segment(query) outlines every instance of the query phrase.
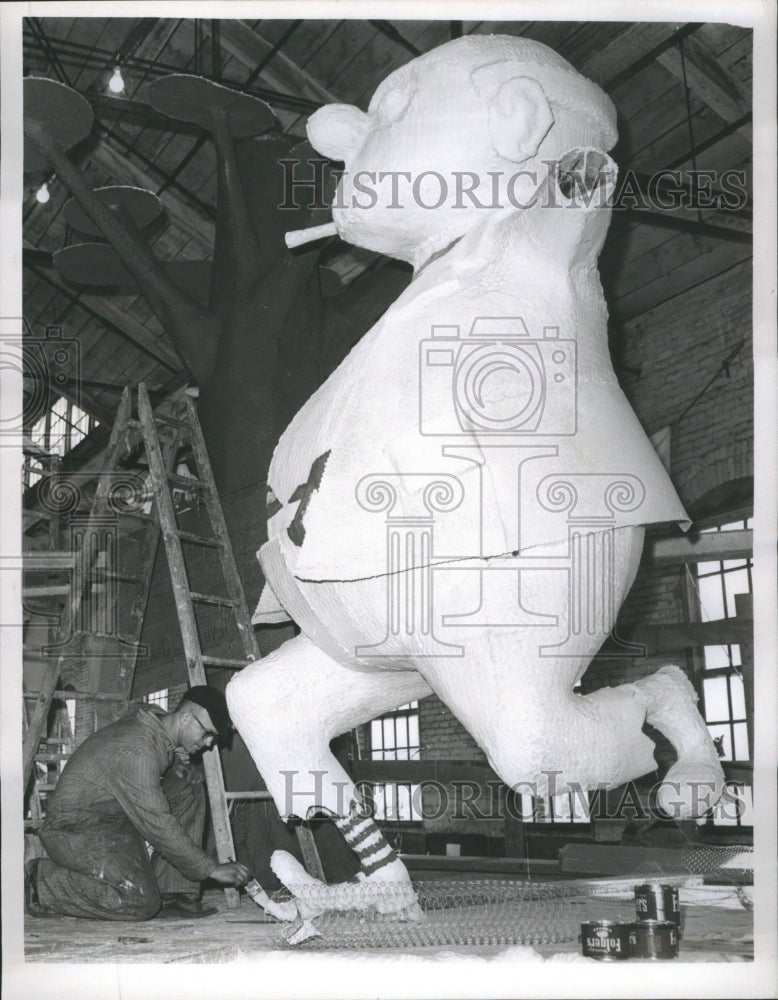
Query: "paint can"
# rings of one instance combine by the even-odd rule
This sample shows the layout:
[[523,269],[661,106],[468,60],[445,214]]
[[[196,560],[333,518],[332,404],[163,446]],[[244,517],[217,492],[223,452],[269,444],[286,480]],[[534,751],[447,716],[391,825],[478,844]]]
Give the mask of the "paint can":
[[677,958],[679,951],[679,941],[678,928],[674,922],[668,921],[642,920],[631,925],[628,933],[630,957],[634,958],[656,960],[665,960]]
[[637,918],[642,921],[669,921],[674,923],[679,930],[681,921],[679,898],[679,892],[677,886],[655,883],[647,883],[634,887]]
[[600,960],[611,961],[629,958],[629,929],[631,925],[621,922],[606,920],[593,920],[581,923],[581,932],[582,954],[586,957]]

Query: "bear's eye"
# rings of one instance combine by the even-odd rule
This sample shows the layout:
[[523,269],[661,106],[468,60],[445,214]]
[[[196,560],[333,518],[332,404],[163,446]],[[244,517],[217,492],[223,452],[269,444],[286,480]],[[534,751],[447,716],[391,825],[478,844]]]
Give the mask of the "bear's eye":
[[377,112],[382,121],[388,124],[391,124],[401,119],[407,108],[411,98],[411,91],[407,89],[394,89],[386,93],[382,98],[377,108]]

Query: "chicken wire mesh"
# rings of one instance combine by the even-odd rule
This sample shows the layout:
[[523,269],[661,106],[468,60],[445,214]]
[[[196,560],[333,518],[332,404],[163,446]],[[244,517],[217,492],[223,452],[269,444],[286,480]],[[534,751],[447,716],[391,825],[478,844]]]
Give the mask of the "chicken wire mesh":
[[[580,915],[573,906],[569,889],[563,885],[511,882],[492,879],[414,881],[413,886],[418,904],[416,919],[402,919],[388,910],[396,909],[407,915],[408,883],[360,886],[361,905],[350,907],[348,898],[343,900],[344,908],[326,910],[312,921],[321,936],[304,941],[302,948],[405,948],[454,945],[495,946],[546,944],[575,940],[580,932]],[[307,904],[314,908],[333,905],[332,887],[324,886],[319,890],[306,886],[303,890]],[[286,942],[288,931],[280,930],[281,941]]]
[[715,881],[720,884],[748,885],[753,883],[753,847],[744,845],[724,845],[720,846],[696,844],[690,844],[682,852],[681,865],[691,873],[703,876],[706,882]]
[[[456,946],[500,947],[553,944],[578,940],[582,921],[599,916],[598,901],[633,902],[636,886],[648,882],[678,887],[681,905],[723,906],[753,908],[747,883],[752,881],[752,848],[744,845],[723,846],[687,845],[670,872],[653,863],[639,866],[633,874],[611,878],[577,879],[547,883],[484,879],[414,881],[412,891],[408,883],[397,883],[289,886],[291,893],[304,900],[306,913],[317,913],[312,922],[316,935],[295,943],[295,947],[319,949],[366,949]],[[278,926],[278,944],[291,947],[292,924]],[[292,898],[287,893],[276,894],[277,900]]]
[[720,846],[716,845],[690,844],[679,852],[677,862],[669,870],[654,862],[639,866],[633,875],[585,880],[569,883],[570,892],[577,886],[581,898],[608,900],[621,902],[633,899],[636,886],[647,882],[678,887],[681,905],[718,906],[752,909],[753,861],[753,848],[745,845]]

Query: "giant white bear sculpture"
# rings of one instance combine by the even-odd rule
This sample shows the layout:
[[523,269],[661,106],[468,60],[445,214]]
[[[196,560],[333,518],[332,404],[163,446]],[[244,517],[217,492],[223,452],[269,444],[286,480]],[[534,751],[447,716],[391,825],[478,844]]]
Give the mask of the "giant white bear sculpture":
[[[366,113],[345,104],[323,107],[307,123],[314,148],[346,164],[333,207],[333,224],[343,240],[411,262],[414,281],[291,422],[276,448],[269,474],[268,540],[259,554],[267,582],[258,613],[276,621],[281,607],[302,633],[234,677],[226,691],[231,712],[283,817],[319,809],[329,812],[361,860],[366,882],[407,879],[407,873],[371,820],[359,815],[357,790],[327,748],[332,737],[433,691],[473,735],[504,782],[547,793],[552,773],[557,791],[623,783],[654,770],[653,742],[641,731],[646,721],[664,733],[678,752],[658,801],[680,819],[696,815],[721,794],[723,774],[691,687],[679,667],[668,666],[641,680],[581,696],[572,690],[609,632],[637,570],[645,524],[687,521],[680,500],[616,381],[608,355],[605,305],[596,265],[611,214],[606,203],[617,169],[606,153],[616,143],[615,110],[604,93],[543,44],[508,36],[472,36],[447,43],[395,71],[379,86]],[[287,856],[275,868],[289,884],[306,880]]]

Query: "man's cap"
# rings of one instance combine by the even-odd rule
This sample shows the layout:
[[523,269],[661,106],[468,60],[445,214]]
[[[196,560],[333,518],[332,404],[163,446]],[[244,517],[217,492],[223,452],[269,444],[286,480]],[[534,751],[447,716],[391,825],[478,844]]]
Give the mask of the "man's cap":
[[182,700],[191,702],[199,705],[206,709],[213,723],[221,737],[226,736],[232,728],[231,722],[224,694],[216,688],[206,685],[199,685],[191,688],[186,692]]

